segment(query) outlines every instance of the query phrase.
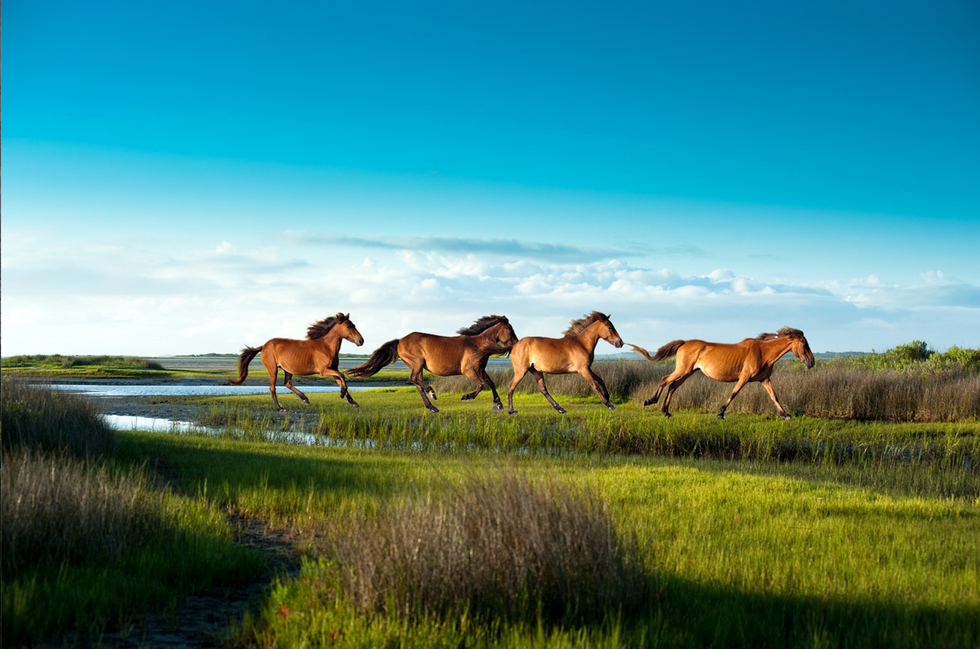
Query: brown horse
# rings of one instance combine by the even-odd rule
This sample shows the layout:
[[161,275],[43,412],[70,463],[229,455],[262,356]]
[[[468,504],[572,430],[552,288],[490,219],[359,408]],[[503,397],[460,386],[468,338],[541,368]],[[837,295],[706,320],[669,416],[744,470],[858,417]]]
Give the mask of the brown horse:
[[367,362],[348,371],[352,377],[365,378],[373,375],[386,366],[401,358],[410,368],[410,380],[416,387],[426,408],[435,413],[440,411],[429,401],[437,399],[434,389],[422,380],[424,370],[440,376],[464,375],[479,384],[474,391],[462,395],[461,400],[475,399],[486,383],[493,393],[493,412],[501,412],[503,407],[494,383],[486,372],[489,356],[508,353],[518,339],[507,318],[503,316],[491,315],[479,319],[471,327],[459,329],[458,336],[450,337],[414,332],[402,338],[389,341],[376,350]]
[[726,409],[747,382],[761,382],[784,420],[792,418],[779,403],[772,387],[770,377],[774,364],[785,354],[791,352],[801,360],[807,369],[812,368],[816,361],[801,330],[785,327],[774,333],[767,333],[732,344],[712,343],[699,340],[676,340],[662,346],[652,358],[645,349],[632,345],[635,350],[652,362],[676,356],[675,369],[661,380],[656,394],[644,402],[644,406],[657,403],[664,388],[669,386],[662,408],[663,415],[670,418],[669,404],[674,391],[696,371],[700,370],[708,377],[721,382],[736,382],[735,386],[729,398],[721,407],[717,418],[724,419]]
[[282,414],[286,412],[279,404],[276,392],[276,383],[279,367],[284,371],[284,386],[298,396],[306,404],[310,403],[305,394],[292,385],[292,376],[316,374],[334,377],[340,388],[340,396],[348,401],[353,407],[359,407],[349,393],[344,376],[338,369],[339,351],[342,341],[346,339],[358,346],[363,345],[363,338],[349,318],[349,314],[338,313],[333,316],[313,324],[308,328],[306,340],[272,338],[259,348],[245,347],[239,357],[239,378],[228,382],[234,385],[240,385],[247,377],[249,362],[261,352],[261,360],[270,377],[270,391],[278,413]]
[[602,379],[591,370],[596,343],[602,338],[617,348],[623,347],[623,342],[608,316],[594,310],[590,315],[572,321],[563,338],[524,337],[514,346],[511,356],[514,374],[508,390],[509,414],[516,414],[513,404],[513,392],[527,372],[531,372],[537,382],[538,389],[560,414],[567,413],[550,395],[544,383],[543,373],[559,374],[578,373],[586,379],[609,409],[615,409],[609,400],[607,389]]

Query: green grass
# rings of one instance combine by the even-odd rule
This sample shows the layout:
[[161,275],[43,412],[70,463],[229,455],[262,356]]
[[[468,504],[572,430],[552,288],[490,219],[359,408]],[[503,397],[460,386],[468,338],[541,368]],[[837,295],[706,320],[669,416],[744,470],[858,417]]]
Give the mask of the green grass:
[[[288,393],[281,398],[289,416],[275,416],[268,395],[173,400],[199,403],[208,423],[228,428],[214,436],[117,432],[113,464],[162,469],[170,480],[170,533],[143,560],[134,555],[87,565],[46,566],[15,583],[4,577],[4,638],[11,628],[55,630],[68,618],[48,613],[37,602],[50,602],[90,624],[102,624],[125,611],[172,601],[185,591],[239,579],[242,556],[232,543],[223,511],[288,528],[302,539],[307,557],[300,578],[277,581],[264,605],[239,624],[235,643],[246,646],[426,646],[919,647],[976,647],[980,641],[980,471],[976,461],[980,425],[975,422],[897,423],[739,415],[720,422],[711,415],[688,410],[669,420],[628,400],[609,412],[592,395],[561,397],[570,414],[559,417],[537,393],[517,394],[519,415],[491,414],[489,395],[461,403],[458,394],[441,394],[439,415],[425,412],[413,387],[356,392],[361,409],[353,409],[334,394],[315,394],[309,407]],[[357,552],[357,537],[390,529],[404,512],[423,512],[422,521],[459,520],[439,513],[459,510],[473,476],[517,476],[535,485],[552,484],[593,493],[617,534],[634,540],[650,597],[621,613],[597,608],[594,615],[549,613],[530,598],[520,612],[465,599],[462,606],[365,608],[350,585],[337,549],[337,531],[354,531],[346,542]],[[288,443],[287,432],[317,431],[320,446]],[[116,599],[116,609],[86,604],[85,583],[92,585],[93,598]],[[211,572],[188,571],[183,559],[199,555]],[[430,557],[440,574],[453,557]],[[111,587],[124,572],[135,586]],[[27,584],[43,584],[27,600]],[[518,515],[518,531],[532,522]]]
[[280,522],[311,533],[326,527],[340,529],[392,510],[407,498],[427,493],[438,499],[475,472],[519,471],[535,477],[592,485],[603,495],[617,528],[636,535],[658,592],[645,613],[582,624],[546,624],[503,618],[478,623],[479,613],[406,621],[402,616],[360,613],[337,588],[336,564],[314,551],[301,579],[280,583],[264,609],[242,626],[242,642],[286,647],[331,636],[349,646],[370,646],[381,637],[411,646],[465,644],[518,646],[538,639],[546,646],[621,642],[655,646],[975,646],[980,637],[980,573],[980,502],[947,498],[939,494],[902,495],[877,485],[878,469],[862,482],[835,466],[586,455],[555,458],[490,454],[380,452],[195,437],[126,434],[121,445],[124,454],[164,458],[181,478],[182,490],[254,515],[278,515]]

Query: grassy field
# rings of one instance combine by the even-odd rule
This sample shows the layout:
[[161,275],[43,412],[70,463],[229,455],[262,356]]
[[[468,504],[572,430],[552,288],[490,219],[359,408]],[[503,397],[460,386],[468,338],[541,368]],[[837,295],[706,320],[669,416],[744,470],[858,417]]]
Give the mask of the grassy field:
[[[79,443],[68,461],[34,438],[61,440],[61,436],[28,432],[52,399],[71,411],[87,407],[41,389],[22,394],[4,381],[3,428],[4,516],[3,629],[5,642],[28,642],[72,628],[102,629],[147,609],[172,609],[183,595],[245,579],[262,561],[236,544],[230,514],[291,531],[305,559],[300,577],[274,580],[263,605],[239,622],[228,644],[242,646],[359,646],[972,647],[980,646],[980,424],[974,419],[899,422],[801,416],[784,423],[771,412],[732,414],[722,422],[692,405],[670,420],[637,403],[637,389],[621,389],[616,411],[608,411],[586,391],[552,389],[570,413],[560,418],[535,390],[517,394],[518,415],[490,414],[490,395],[460,403],[459,390],[440,394],[440,415],[426,413],[413,387],[358,392],[359,410],[330,394],[312,394],[310,407],[286,394],[287,417],[273,415],[269,396],[174,399],[194,403],[213,435],[118,432],[95,452]],[[109,519],[123,521],[119,551],[105,555],[84,549],[85,529],[106,529],[93,513],[78,516],[81,530],[57,532],[75,543],[53,543],[50,528],[32,528],[23,507],[23,494],[77,493],[62,486],[88,482],[95,491],[131,494]],[[74,518],[54,494],[32,498],[55,521]],[[52,488],[15,481],[20,475],[68,475]],[[7,541],[15,532],[45,552],[12,554],[24,541]],[[45,415],[41,421],[78,421]]]

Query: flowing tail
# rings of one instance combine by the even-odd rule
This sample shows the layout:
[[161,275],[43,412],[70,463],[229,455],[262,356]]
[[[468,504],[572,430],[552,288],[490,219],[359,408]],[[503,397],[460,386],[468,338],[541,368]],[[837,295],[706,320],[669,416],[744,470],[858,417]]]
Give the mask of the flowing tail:
[[633,349],[650,361],[660,361],[675,356],[678,350],[686,341],[684,340],[675,340],[658,349],[656,353],[652,356],[644,349],[635,345],[629,344]]
[[228,382],[233,385],[239,385],[247,378],[248,372],[248,367],[251,361],[261,352],[261,348],[244,347],[239,357],[239,370],[240,374],[237,380],[229,379]]
[[374,351],[368,361],[356,367],[346,371],[346,375],[356,378],[366,378],[374,375],[384,367],[393,363],[398,359],[397,347],[400,339],[394,339],[386,343]]

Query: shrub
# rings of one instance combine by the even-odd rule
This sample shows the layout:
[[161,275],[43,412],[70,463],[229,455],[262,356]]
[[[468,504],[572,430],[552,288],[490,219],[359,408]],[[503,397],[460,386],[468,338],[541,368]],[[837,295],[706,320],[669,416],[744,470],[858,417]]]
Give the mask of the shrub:
[[447,613],[525,618],[540,613],[546,620],[572,619],[640,606],[647,600],[649,579],[641,567],[635,542],[616,533],[604,503],[594,492],[549,481],[531,482],[528,478],[506,473],[496,478],[473,478],[444,498],[418,497],[377,518],[336,527],[323,551],[340,567],[342,589],[358,610],[410,616]]

